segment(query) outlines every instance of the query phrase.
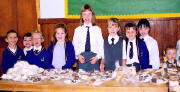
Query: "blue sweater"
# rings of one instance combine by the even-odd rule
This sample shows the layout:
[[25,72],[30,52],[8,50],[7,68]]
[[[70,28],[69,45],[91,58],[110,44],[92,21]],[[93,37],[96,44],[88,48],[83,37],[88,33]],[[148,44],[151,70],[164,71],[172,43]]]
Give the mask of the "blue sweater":
[[6,48],[3,53],[2,60],[2,67],[3,73],[7,73],[7,71],[10,67],[11,69],[17,61],[18,60],[25,60],[25,56],[23,50],[21,48],[17,47],[16,53],[14,55],[13,52],[11,52],[9,48]]
[[47,55],[48,53],[46,49],[45,48],[41,48],[43,49],[37,54],[34,53],[33,49],[29,51],[28,52],[26,56],[27,61],[31,64],[33,64],[45,69],[49,69],[54,68],[52,64],[51,64],[49,60],[49,56]]
[[[149,61],[149,51],[148,50],[145,42],[137,37],[136,38],[136,42],[138,54],[138,58],[140,63],[141,69],[145,69],[150,68]],[[126,40],[126,46],[127,46],[128,40]],[[127,51],[127,47],[126,48]]]
[[[72,69],[73,67],[74,62],[75,64],[75,53],[73,44],[70,42],[66,42],[65,54],[66,58],[66,64],[61,68],[64,69],[68,69],[66,68]],[[48,48],[48,56],[50,56],[50,62],[52,65],[53,55],[53,50],[54,46],[55,45],[51,44],[50,45]]]

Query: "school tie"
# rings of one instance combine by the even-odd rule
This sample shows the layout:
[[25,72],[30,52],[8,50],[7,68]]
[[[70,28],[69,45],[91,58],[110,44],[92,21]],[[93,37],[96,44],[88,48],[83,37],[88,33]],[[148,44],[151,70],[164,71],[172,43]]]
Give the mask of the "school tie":
[[86,42],[85,47],[85,51],[88,52],[90,51],[90,39],[89,26],[86,26],[87,30]]
[[144,38],[141,39],[144,41]]
[[130,42],[130,46],[131,46],[129,53],[129,58],[132,59],[133,57],[133,44],[134,43]]
[[35,50],[34,53],[37,54],[38,54],[38,50]]
[[113,38],[111,39],[112,43],[111,45],[114,45],[114,40],[116,39]]

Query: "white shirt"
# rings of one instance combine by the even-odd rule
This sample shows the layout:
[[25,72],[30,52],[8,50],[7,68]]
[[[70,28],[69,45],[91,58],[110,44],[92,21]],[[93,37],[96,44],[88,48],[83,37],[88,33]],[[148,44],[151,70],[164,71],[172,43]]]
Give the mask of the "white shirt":
[[85,25],[80,26],[75,29],[73,40],[73,44],[75,49],[75,52],[76,56],[85,51],[85,46],[86,40],[87,30],[86,26],[89,26],[90,39],[90,43],[91,51],[98,54],[97,55],[97,56],[99,60],[102,56],[104,52],[103,51],[103,39],[101,29],[97,26],[92,26],[92,24],[87,25],[83,24]]
[[180,40],[178,40],[177,43],[176,47],[177,49],[177,53],[176,60],[179,60],[180,52]]
[[13,49],[8,46],[9,50],[14,53],[16,53],[17,47],[14,49]]
[[[136,45],[136,38],[134,40],[131,41],[129,40],[128,44],[127,44],[128,46],[127,46],[127,51],[126,51],[126,41],[125,40],[123,40],[123,56],[125,58],[126,57],[126,64],[132,64],[136,62],[136,63],[139,63],[139,60],[138,60],[137,45]],[[130,42],[132,42],[133,43],[133,56],[132,59],[129,58],[129,52],[131,47],[130,45]],[[126,52],[127,52],[127,53]]]
[[160,64],[159,51],[157,41],[155,39],[148,35],[144,36],[146,37],[141,37],[139,38],[144,38],[144,40],[146,44],[147,48],[149,52],[150,65],[152,65],[152,68],[155,69],[159,69]]
[[63,67],[66,63],[65,58],[65,47],[64,42],[60,42],[62,43],[58,43],[54,46],[53,55],[52,65],[56,68],[62,68],[62,65]]
[[33,51],[39,50],[38,51],[38,52],[42,50],[42,46],[37,47],[33,46]]
[[26,46],[23,50],[24,54],[26,55],[28,51],[29,51],[34,48],[33,47],[32,45],[30,48],[26,48]]
[[108,37],[108,43],[111,44],[112,44],[112,40],[110,39],[114,38],[114,44],[116,44],[119,40],[119,36],[117,35],[116,34],[113,38],[110,34]]

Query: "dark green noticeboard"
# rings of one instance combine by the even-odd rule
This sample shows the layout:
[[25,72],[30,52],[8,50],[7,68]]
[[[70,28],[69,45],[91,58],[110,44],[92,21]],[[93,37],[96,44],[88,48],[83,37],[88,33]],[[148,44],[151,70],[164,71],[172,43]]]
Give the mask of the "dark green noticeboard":
[[101,17],[105,16],[109,17],[114,16],[121,18],[126,17],[128,18],[128,15],[130,18],[142,17],[151,17],[155,16],[164,17],[179,17],[180,15],[180,0],[65,0],[66,6],[66,17],[68,17],[70,18],[74,16],[74,18],[79,17],[80,12],[81,8],[84,4],[90,4],[93,8],[95,12],[96,16],[101,16]]

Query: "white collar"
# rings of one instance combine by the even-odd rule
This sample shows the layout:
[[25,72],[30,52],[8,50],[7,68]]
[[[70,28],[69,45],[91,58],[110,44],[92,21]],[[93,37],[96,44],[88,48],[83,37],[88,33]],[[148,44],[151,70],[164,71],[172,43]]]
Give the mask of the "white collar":
[[149,37],[148,33],[147,35],[143,37],[141,36],[140,35],[141,40],[143,38],[145,40],[147,40]]
[[85,26],[91,27],[92,25],[92,23],[88,23],[90,24],[85,24],[82,26],[87,27]]
[[42,47],[42,46],[37,47],[33,46],[33,51],[34,51],[36,50],[41,51]]
[[31,50],[33,47],[32,45],[30,48],[25,47],[24,50],[27,51]]
[[112,44],[112,40],[110,39],[114,38],[114,44],[115,44],[119,41],[119,37],[120,36],[116,35],[114,37],[110,35],[108,37],[108,43],[111,44]]
[[15,49],[11,48],[9,47],[11,46],[8,46],[9,50],[14,53],[15,53],[17,49],[17,45]]
[[136,38],[131,41],[129,39],[129,43],[132,42],[132,43],[136,43]]

